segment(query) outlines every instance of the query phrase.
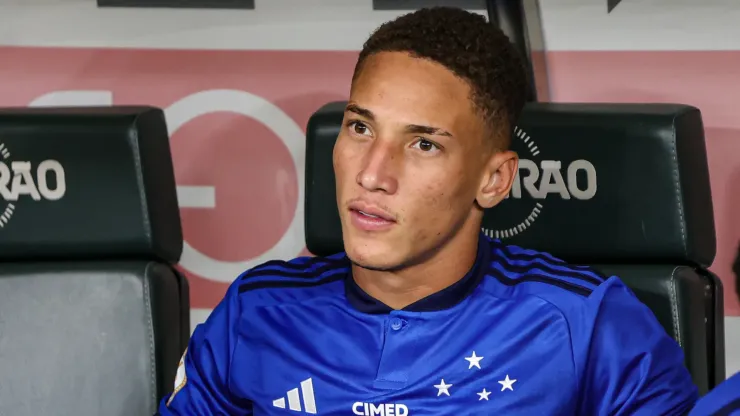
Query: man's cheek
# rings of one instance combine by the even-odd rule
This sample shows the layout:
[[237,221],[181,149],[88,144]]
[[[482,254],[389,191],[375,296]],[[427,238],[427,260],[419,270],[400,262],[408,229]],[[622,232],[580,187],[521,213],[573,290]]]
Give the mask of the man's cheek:
[[424,240],[437,234],[437,229],[444,228],[446,223],[446,216],[449,215],[447,207],[448,204],[443,202],[443,196],[433,193],[421,198],[415,204],[415,208],[412,213],[408,213],[405,218],[412,220],[415,227],[421,234],[419,237]]

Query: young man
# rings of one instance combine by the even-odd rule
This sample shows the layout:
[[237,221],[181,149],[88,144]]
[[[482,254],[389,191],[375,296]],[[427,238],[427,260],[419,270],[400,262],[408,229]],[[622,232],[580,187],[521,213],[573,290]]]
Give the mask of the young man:
[[453,8],[423,9],[382,25],[367,41],[358,59],[342,129],[334,149],[337,195],[346,252],[329,257],[268,262],[240,276],[207,321],[196,329],[182,362],[173,393],[161,403],[161,415],[458,415],[499,414],[563,415],[684,415],[698,398],[677,344],[666,334],[650,311],[615,277],[606,278],[591,269],[570,265],[543,253],[502,244],[479,234],[483,211],[501,202],[510,190],[517,168],[517,155],[508,149],[512,130],[524,104],[526,84],[523,65],[506,36],[480,16]]

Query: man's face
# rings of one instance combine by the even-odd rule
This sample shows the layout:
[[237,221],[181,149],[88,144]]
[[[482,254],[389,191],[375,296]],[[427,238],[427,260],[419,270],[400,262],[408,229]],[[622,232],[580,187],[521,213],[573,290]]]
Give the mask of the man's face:
[[[440,64],[398,52],[384,52],[368,57],[354,82],[333,157],[337,186],[337,200],[341,218],[345,250],[353,261],[366,268],[388,270],[409,266],[422,261],[442,246],[464,227],[479,227],[481,189],[491,182],[493,147],[484,122],[475,109],[470,99],[470,86]],[[512,178],[504,178],[502,190],[499,200],[507,193]]]

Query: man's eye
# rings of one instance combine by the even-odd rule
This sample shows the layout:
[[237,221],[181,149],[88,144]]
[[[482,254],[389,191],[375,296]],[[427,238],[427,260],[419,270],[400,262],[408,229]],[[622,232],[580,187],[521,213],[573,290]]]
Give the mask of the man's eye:
[[368,134],[369,130],[366,125],[362,123],[354,121],[355,122],[351,122],[349,126],[352,131],[357,134],[364,135]]
[[428,152],[439,149],[438,148],[438,146],[432,142],[424,139],[422,139],[417,142],[415,146],[417,147],[424,152]]

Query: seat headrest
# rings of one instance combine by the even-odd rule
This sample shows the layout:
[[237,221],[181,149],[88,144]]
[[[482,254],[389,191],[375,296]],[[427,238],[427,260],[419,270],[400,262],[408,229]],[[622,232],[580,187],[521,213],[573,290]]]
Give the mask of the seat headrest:
[[168,134],[163,110],[145,107],[100,107],[96,108],[36,108],[0,109],[0,261],[68,259],[145,258],[173,262],[178,261],[182,251],[182,234]]
[[[713,262],[716,248],[713,212],[703,126],[700,111],[690,106],[669,104],[554,104],[536,103],[527,106],[515,131],[511,146],[520,156],[519,173],[509,197],[498,206],[485,212],[482,230],[489,236],[513,244],[548,252],[572,262],[593,263],[652,263],[677,262],[708,266]],[[341,228],[335,201],[335,186],[332,160],[332,149],[341,125],[344,103],[331,103],[320,109],[309,121],[307,135],[306,192],[305,216],[307,247],[313,254],[322,255],[342,251]]]

